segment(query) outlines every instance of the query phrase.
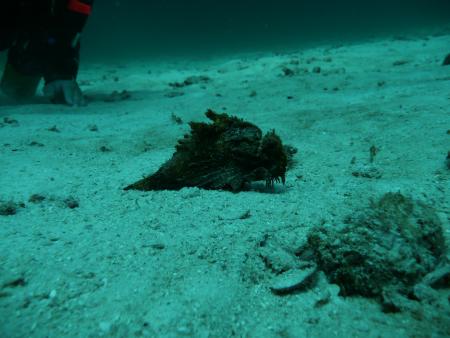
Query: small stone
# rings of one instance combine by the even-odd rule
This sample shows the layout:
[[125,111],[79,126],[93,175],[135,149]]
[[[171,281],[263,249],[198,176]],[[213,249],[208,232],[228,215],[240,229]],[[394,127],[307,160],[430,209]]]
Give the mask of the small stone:
[[182,325],[184,326],[179,326],[177,329],[177,333],[181,335],[187,336],[192,334],[192,329],[187,325]]
[[6,202],[0,201],[0,215],[3,216],[11,216],[16,214],[18,210],[18,208],[22,208],[26,206],[22,203],[17,203],[13,201],[8,201]]
[[315,302],[314,306],[315,308],[319,308],[327,304],[331,301],[331,294],[328,290],[324,290],[326,291],[321,292]]
[[74,209],[79,207],[79,203],[74,197],[70,196],[64,200],[64,204],[67,205],[65,206],[71,209]]
[[60,132],[60,131],[55,124],[54,126],[53,126],[49,128],[48,127],[48,131],[55,132]]
[[169,98],[173,98],[183,96],[184,94],[184,92],[176,91],[171,91],[173,92],[166,93],[165,96]]
[[45,196],[38,194],[34,194],[30,196],[29,201],[29,202],[34,203],[39,203],[43,202],[46,198]]
[[50,291],[49,296],[50,299],[54,299],[55,298],[57,294],[56,289],[55,291],[54,289]]
[[44,147],[44,144],[41,143],[36,141],[33,141],[29,143],[29,146],[42,147]]
[[104,145],[100,147],[99,150],[101,152],[111,152],[112,150],[110,147],[106,146],[104,146]]
[[279,246],[275,246],[272,244],[268,244],[263,241],[261,244],[259,255],[262,260],[267,268],[278,275],[288,271],[299,269],[299,265],[298,258],[290,252]]
[[393,65],[394,66],[401,66],[409,63],[409,61],[405,60],[398,60],[394,62]]
[[98,125],[92,124],[88,126],[89,131],[96,132],[99,130],[97,126]]
[[6,117],[4,117],[3,120],[4,123],[7,124],[13,125],[16,126],[19,124],[17,120],[12,118]]
[[283,70],[283,75],[287,77],[291,77],[295,75],[295,71],[290,68],[286,67],[283,67],[282,72]]
[[107,97],[102,101],[107,102],[109,103],[111,102],[115,102],[124,101],[130,99],[132,96],[130,92],[126,90],[121,90],[123,91],[114,91]]
[[312,72],[317,74],[321,73],[321,67],[317,66],[313,68]]
[[204,75],[200,76],[191,76],[187,78],[182,82],[177,82],[169,83],[169,87],[170,86],[174,88],[180,88],[188,86],[201,84],[205,84],[211,81],[211,79],[207,76],[202,76]]
[[242,220],[247,219],[251,217],[251,212],[252,211],[248,210],[246,211],[238,217]]
[[156,244],[152,244],[149,246],[153,249],[158,250],[163,250],[165,249],[165,245],[162,243],[154,243]]
[[183,122],[182,118],[178,116],[173,113],[171,115],[171,120],[175,123],[180,125],[184,123]]
[[382,171],[376,167],[374,166],[369,165],[365,165],[361,166],[352,172],[352,176],[359,177],[371,179],[380,179],[382,176]]
[[312,267],[300,270],[296,269],[290,270],[276,277],[273,284],[270,288],[273,293],[277,295],[283,295],[295,292],[303,291],[311,287],[315,283],[316,279],[317,272],[317,268],[315,265]]
[[180,197],[183,199],[188,199],[198,197],[201,195],[201,191],[199,188],[195,187],[188,187],[180,190]]

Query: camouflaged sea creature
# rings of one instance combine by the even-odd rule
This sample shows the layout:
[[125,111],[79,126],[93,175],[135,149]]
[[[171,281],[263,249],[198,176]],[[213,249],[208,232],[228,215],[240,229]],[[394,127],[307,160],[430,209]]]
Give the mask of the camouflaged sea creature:
[[175,152],[170,160],[163,164],[157,172],[137,182],[126,187],[125,190],[133,189],[146,191],[153,190],[176,190],[186,187],[197,187],[205,189],[219,189],[237,192],[243,190],[246,184],[255,181],[265,181],[268,186],[273,186],[274,182],[284,182],[288,164],[296,150],[295,148],[283,145],[280,138],[272,130],[263,136],[261,130],[256,126],[239,118],[216,113],[209,109],[205,115],[214,123],[190,122],[191,132],[178,141]]

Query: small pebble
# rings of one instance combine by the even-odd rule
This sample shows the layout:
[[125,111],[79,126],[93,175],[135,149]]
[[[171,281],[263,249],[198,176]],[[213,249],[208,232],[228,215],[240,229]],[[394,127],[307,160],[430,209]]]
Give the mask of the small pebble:
[[180,190],[180,197],[183,199],[188,199],[198,197],[201,195],[201,191],[199,188],[193,187],[188,187]]
[[100,152],[111,152],[112,150],[110,147],[106,146],[102,146],[99,148]]
[[56,289],[55,291],[54,289],[50,291],[49,296],[50,299],[54,299],[55,298],[57,294]]
[[182,96],[185,94],[182,92],[176,91],[178,92],[170,92],[165,94],[165,96],[169,98],[173,98],[177,97]]
[[38,194],[34,194],[30,196],[29,201],[29,202],[34,203],[39,203],[43,202],[46,198],[45,196]]
[[36,141],[33,141],[29,143],[29,146],[42,147],[44,147],[44,144],[41,143]]
[[73,197],[69,197],[65,199],[64,202],[67,208],[74,209],[79,207],[79,202]]
[[171,115],[171,119],[174,123],[179,124],[179,125],[183,123],[183,120],[178,116],[173,113]]
[[98,131],[98,129],[97,125],[93,124],[92,124],[88,126],[89,131],[96,132]]
[[49,128],[48,127],[48,131],[55,132],[60,132],[60,131],[55,124],[54,126],[53,126]]
[[380,179],[383,175],[382,171],[376,167],[371,165],[361,165],[351,173],[354,177],[358,177],[372,179]]
[[291,77],[295,75],[295,72],[291,69],[287,67],[285,67],[281,70],[283,71],[283,75],[287,77]]
[[115,102],[124,101],[130,99],[132,96],[130,92],[126,90],[122,90],[121,92],[117,91],[113,91],[110,95],[103,100],[105,102]]
[[19,208],[24,208],[26,204],[22,203],[18,203],[11,201],[5,201],[7,202],[0,201],[0,215],[3,216],[11,216],[16,214]]
[[185,335],[187,336],[192,334],[192,330],[187,326],[181,326],[177,328],[177,333],[181,335]]
[[16,126],[19,124],[17,120],[12,118],[6,117],[4,117],[3,120],[4,123],[7,124],[13,125]]
[[250,210],[246,210],[244,213],[239,216],[239,220],[240,219],[242,220],[247,219],[251,217],[251,212]]
[[270,289],[274,294],[279,295],[283,295],[291,293],[298,291],[303,291],[312,286],[316,280],[317,270],[317,266],[312,266],[312,267],[300,270],[301,269],[293,269],[279,275],[275,279]]
[[393,64],[393,66],[401,66],[409,63],[409,61],[405,60],[397,60],[399,61],[395,61]]
[[153,249],[158,250],[163,250],[167,247],[162,243],[154,243],[156,244],[152,244],[149,246]]

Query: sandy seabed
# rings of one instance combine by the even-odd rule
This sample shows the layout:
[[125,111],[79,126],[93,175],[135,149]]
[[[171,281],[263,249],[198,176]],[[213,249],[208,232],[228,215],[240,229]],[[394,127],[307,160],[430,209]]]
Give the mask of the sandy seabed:
[[[450,35],[379,40],[351,45],[329,46],[286,53],[237,56],[204,62],[138,61],[114,65],[84,64],[78,80],[90,101],[88,107],[74,108],[47,104],[42,97],[27,105],[17,105],[0,98],[0,199],[19,203],[16,215],[0,216],[0,337],[393,337],[445,337],[450,335],[450,307],[425,304],[416,311],[386,314],[374,299],[338,296],[339,288],[323,280],[309,290],[280,297],[269,290],[277,273],[295,264],[297,249],[303,245],[310,228],[326,223],[340,223],[348,215],[384,193],[398,191],[432,205],[442,221],[448,239],[450,230],[450,173],[444,161],[450,148],[450,67],[442,67],[442,61],[450,51]],[[177,191],[142,192],[123,191],[123,187],[154,171],[172,155],[176,141],[189,130],[187,121],[206,121],[204,113],[208,108],[244,118],[266,131],[274,128],[284,142],[298,148],[295,166],[287,173],[287,183],[269,191],[257,183],[252,190],[237,194],[188,188]],[[195,75],[191,85],[174,86]],[[378,149],[370,164],[370,147]],[[440,296],[449,299],[449,290],[440,290]]]

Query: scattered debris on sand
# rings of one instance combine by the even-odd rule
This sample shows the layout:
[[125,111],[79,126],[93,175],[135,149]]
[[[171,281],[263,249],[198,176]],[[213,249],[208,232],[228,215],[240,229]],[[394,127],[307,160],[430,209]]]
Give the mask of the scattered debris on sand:
[[200,76],[191,76],[187,78],[182,82],[177,82],[169,83],[169,87],[170,86],[174,88],[182,88],[188,86],[199,84],[205,84],[210,82],[212,80],[207,76],[202,75]]
[[127,100],[129,100],[132,96],[130,92],[126,90],[121,90],[123,91],[114,91],[107,97],[102,101],[110,103],[113,102],[119,102]]

